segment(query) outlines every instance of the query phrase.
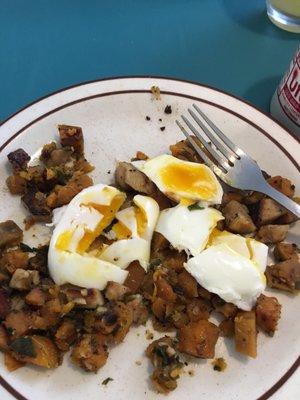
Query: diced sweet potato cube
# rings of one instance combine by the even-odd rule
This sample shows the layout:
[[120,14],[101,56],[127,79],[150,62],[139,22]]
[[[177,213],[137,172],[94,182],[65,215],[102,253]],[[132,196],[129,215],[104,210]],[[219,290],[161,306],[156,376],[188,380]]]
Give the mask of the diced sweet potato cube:
[[171,303],[175,302],[177,297],[173,290],[172,286],[166,281],[166,279],[159,277],[156,282],[157,294],[158,297],[166,301]]
[[184,269],[184,262],[186,262],[187,258],[185,252],[179,252],[176,250],[170,250],[163,260],[162,265],[166,268],[174,270],[177,272],[183,271]]
[[6,183],[9,190],[12,195],[20,195],[24,194],[26,186],[26,180],[18,174],[13,174],[6,179]]
[[21,291],[24,290],[29,290],[33,287],[39,284],[40,280],[39,273],[38,271],[34,271],[21,269],[17,269],[12,276],[9,285],[11,288],[16,289]]
[[208,319],[210,314],[210,306],[203,299],[195,298],[188,303],[187,308],[187,314],[190,320],[190,321],[195,322],[200,320],[201,319]]
[[20,148],[8,154],[7,157],[9,161],[13,168],[13,170],[18,171],[24,169],[26,169],[28,163],[30,159],[30,156],[28,155],[26,151]]
[[76,364],[85,370],[89,372],[96,372],[100,368],[106,363],[108,357],[108,353],[106,343],[106,337],[99,333],[97,334],[84,334],[78,342],[73,348],[71,356],[71,360]]
[[12,274],[18,269],[25,269],[27,268],[28,258],[28,253],[26,253],[20,250],[15,250],[4,253],[0,262],[1,267],[9,273]]
[[9,313],[11,308],[10,305],[10,300],[9,295],[4,289],[0,289],[0,320],[5,318],[8,314]]
[[226,318],[219,324],[220,334],[221,336],[228,337],[233,337],[234,335],[234,320],[231,318]]
[[59,366],[61,362],[60,354],[57,348],[53,342],[49,338],[42,336],[36,335],[31,336],[24,336],[16,339],[11,343],[10,347],[13,352],[13,356],[17,359],[21,361],[39,366],[46,368],[55,368]]
[[5,366],[9,372],[12,372],[24,366],[25,364],[25,363],[16,359],[10,352],[6,352],[4,355],[4,362]]
[[14,336],[22,336],[28,333],[31,327],[31,323],[32,323],[30,314],[27,313],[23,311],[11,311],[7,316],[5,320],[4,324],[6,328],[11,330]]
[[240,311],[236,316],[234,320],[235,328],[235,346],[237,351],[245,355],[255,358],[257,354],[257,339],[256,320],[255,311]]
[[277,327],[278,321],[281,315],[281,305],[275,297],[268,297],[262,294],[261,294],[257,301],[256,308],[256,313],[257,325],[267,333],[271,336],[273,336],[275,331]]
[[198,297],[198,293],[197,284],[196,280],[192,277],[192,275],[185,270],[184,270],[178,275],[178,279],[177,286],[180,287],[183,291],[185,296],[192,298],[197,297]]
[[58,348],[62,351],[67,351],[71,348],[70,347],[75,341],[77,337],[77,333],[75,321],[69,319],[65,319],[62,323],[58,329],[55,334],[55,342]]
[[73,147],[75,152],[80,155],[83,154],[84,150],[84,140],[82,130],[82,128],[80,127],[65,125],[59,125],[58,127],[60,138],[61,143],[63,147],[67,146],[69,147]]
[[238,308],[234,304],[226,302],[219,297],[218,296],[214,296],[212,299],[212,303],[216,311],[224,315],[225,318],[233,317],[237,314]]
[[109,281],[105,290],[105,297],[110,301],[115,301],[123,299],[124,296],[130,292],[129,288],[127,286],[114,282],[110,281],[110,283]]
[[185,326],[179,329],[179,340],[178,347],[179,351],[183,352],[196,357],[203,358],[214,358],[215,352],[215,347],[219,334],[219,328],[212,323],[206,320],[200,320],[196,322],[192,322]]
[[87,175],[79,175],[79,176],[75,173],[73,176],[65,186],[60,186],[56,192],[56,196],[55,203],[51,206],[52,208],[61,206],[67,204],[82,190],[92,185],[93,184],[93,180]]
[[128,274],[124,283],[124,285],[128,287],[130,291],[134,294],[138,292],[141,286],[145,276],[145,270],[143,269],[138,261],[134,261],[129,264],[129,265],[126,270],[128,271]]
[[46,299],[46,295],[41,288],[37,287],[35,288],[34,288],[26,295],[25,300],[27,304],[30,304],[36,306],[41,306],[45,304]]

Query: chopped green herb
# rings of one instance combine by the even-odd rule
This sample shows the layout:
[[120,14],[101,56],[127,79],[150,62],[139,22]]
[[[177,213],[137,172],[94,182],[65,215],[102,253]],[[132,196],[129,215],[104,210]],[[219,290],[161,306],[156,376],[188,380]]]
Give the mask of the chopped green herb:
[[157,356],[159,356],[162,360],[162,365],[165,366],[169,365],[171,360],[166,351],[167,349],[167,345],[165,346],[157,346],[154,350]]
[[24,243],[20,243],[20,249],[24,252],[30,252],[34,253],[38,251],[38,248],[32,247],[29,246]]
[[19,355],[21,356],[28,357],[36,357],[36,353],[35,351],[33,342],[31,337],[24,336],[16,339],[10,344],[11,349]]
[[188,206],[189,211],[198,210],[202,210],[206,207],[201,206],[197,203],[195,203]]
[[109,377],[107,378],[102,381],[102,385],[106,385],[111,381],[113,381],[113,378]]
[[57,179],[59,184],[64,185],[67,183],[70,178],[70,175],[63,172],[62,170],[58,169],[57,169],[56,173]]

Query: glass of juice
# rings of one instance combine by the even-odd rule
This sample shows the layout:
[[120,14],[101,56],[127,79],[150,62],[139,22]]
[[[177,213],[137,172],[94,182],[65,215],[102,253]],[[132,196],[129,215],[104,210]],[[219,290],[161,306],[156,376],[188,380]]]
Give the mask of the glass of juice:
[[273,23],[279,27],[288,31],[293,32],[300,33],[300,0],[267,0],[267,10],[268,16]]

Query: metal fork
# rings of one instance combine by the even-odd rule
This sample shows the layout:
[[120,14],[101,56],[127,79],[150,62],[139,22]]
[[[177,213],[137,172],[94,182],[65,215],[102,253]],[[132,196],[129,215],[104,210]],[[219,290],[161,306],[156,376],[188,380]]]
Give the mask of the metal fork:
[[[195,150],[204,161],[215,173],[218,177],[228,185],[234,188],[245,190],[256,191],[263,193],[272,198],[288,210],[300,218],[300,206],[289,198],[269,185],[264,178],[261,170],[256,162],[241,149],[234,144],[203,112],[196,104],[193,104],[193,109],[189,108],[188,111],[193,119],[211,142],[210,144],[204,137],[186,117],[182,114],[181,118],[193,133],[200,141],[207,152],[206,154],[199,145],[180,122],[176,120],[177,124]],[[203,123],[199,116],[207,123],[211,130]],[[207,153],[211,156],[210,158]]]

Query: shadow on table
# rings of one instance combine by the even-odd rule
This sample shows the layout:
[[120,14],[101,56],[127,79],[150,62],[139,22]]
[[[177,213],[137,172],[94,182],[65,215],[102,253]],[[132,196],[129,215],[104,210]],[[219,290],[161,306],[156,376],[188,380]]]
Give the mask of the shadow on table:
[[[250,102],[265,110],[269,110],[270,101],[278,85],[281,78],[280,76],[274,76],[272,77],[266,78],[257,82],[248,89],[248,90],[241,96]],[[264,94],[262,97],[262,92]]]
[[261,0],[242,1],[240,0],[222,0],[223,8],[224,6],[225,11],[233,21],[246,28],[254,32],[272,37],[279,38],[282,40],[293,40],[298,41],[299,37],[295,34],[282,30],[275,26],[269,19],[267,15],[266,6],[265,1]]

